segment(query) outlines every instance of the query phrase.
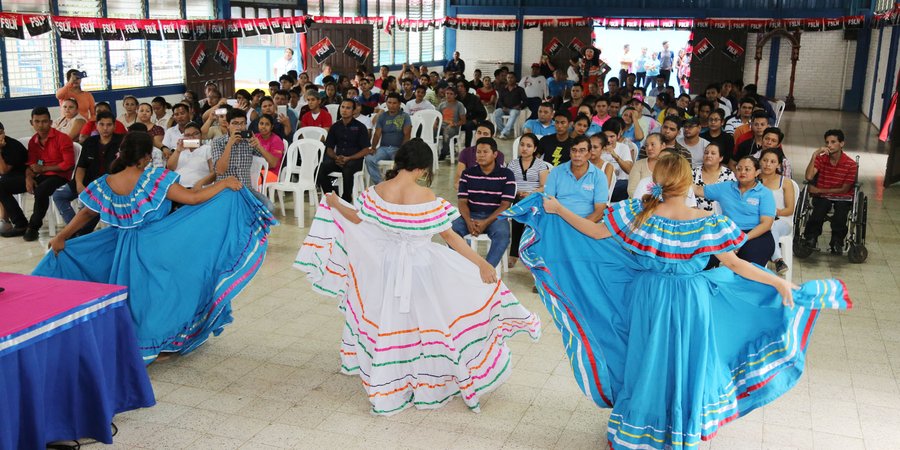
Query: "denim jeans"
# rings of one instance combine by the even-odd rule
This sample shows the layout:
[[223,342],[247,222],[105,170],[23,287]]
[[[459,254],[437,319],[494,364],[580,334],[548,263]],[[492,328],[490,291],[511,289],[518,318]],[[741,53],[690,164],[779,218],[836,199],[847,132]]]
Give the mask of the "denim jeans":
[[67,225],[74,217],[75,213],[74,209],[70,203],[78,197],[78,196],[71,187],[71,185],[67,183],[55,191],[52,196],[53,201],[64,221]]
[[263,203],[263,204],[270,212],[275,210],[274,205],[271,200],[262,193],[259,192],[254,189],[247,189],[252,194],[259,200]]
[[[499,217],[483,232],[491,239],[490,247],[485,258],[492,266],[497,266],[510,243],[510,229],[508,220],[504,217]],[[463,237],[469,234],[467,225],[461,216],[453,221],[452,228],[457,234]],[[488,217],[491,213],[470,213],[471,218],[478,220]]]
[[[503,109],[498,107],[493,114],[493,119],[497,129],[500,130],[499,134],[507,136],[510,135],[521,111],[517,109],[510,109],[508,113],[504,113]],[[503,125],[502,117],[504,114],[508,114],[509,118],[505,125]]]
[[382,180],[382,175],[378,163],[379,161],[388,160],[393,160],[396,153],[399,147],[383,146],[378,148],[375,154],[367,155],[364,159],[364,163],[369,174],[373,184],[379,184]]

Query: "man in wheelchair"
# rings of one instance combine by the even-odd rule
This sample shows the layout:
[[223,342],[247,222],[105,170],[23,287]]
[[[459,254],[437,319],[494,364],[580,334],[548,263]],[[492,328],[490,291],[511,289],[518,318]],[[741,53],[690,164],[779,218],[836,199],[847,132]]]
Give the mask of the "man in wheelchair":
[[854,186],[858,170],[857,163],[843,152],[845,135],[840,129],[831,129],[824,133],[825,146],[818,149],[813,153],[805,172],[805,179],[809,182],[808,191],[811,195],[812,211],[808,219],[804,235],[804,244],[807,248],[814,249],[827,215],[833,207],[834,212],[831,218],[831,226],[832,234],[829,245],[831,254],[841,254],[848,231],[847,219],[853,205],[854,195]]

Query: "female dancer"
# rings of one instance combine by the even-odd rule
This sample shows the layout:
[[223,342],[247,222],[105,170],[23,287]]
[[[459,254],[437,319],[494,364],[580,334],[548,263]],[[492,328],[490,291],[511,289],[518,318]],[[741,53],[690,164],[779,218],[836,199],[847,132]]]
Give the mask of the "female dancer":
[[[162,352],[188,353],[203,343],[211,333],[218,335],[232,320],[230,302],[252,278],[261,265],[266,252],[269,228],[276,222],[267,209],[234,178],[229,178],[205,188],[189,190],[177,184],[178,174],[161,168],[147,168],[151,160],[152,140],[146,132],[131,132],[123,139],[117,159],[112,162],[109,175],[101,176],[87,187],[79,197],[84,206],[70,223],[50,241],[50,251],[35,269],[33,275],[124,285],[129,288],[128,300],[143,360],[149,364]],[[109,227],[72,240],[65,241],[98,214]],[[185,206],[170,214],[172,202],[195,206]]]
[[[510,375],[510,351],[504,340],[522,331],[537,339],[541,331],[538,317],[524,308],[497,276],[494,268],[477,254],[450,227],[459,212],[445,200],[436,197],[430,189],[417,185],[417,180],[430,177],[433,153],[425,142],[417,138],[402,145],[395,156],[395,167],[386,174],[386,181],[364,191],[357,199],[355,209],[331,194],[316,212],[316,219],[295,261],[295,267],[305,272],[315,291],[338,298],[346,321],[341,340],[341,372],[360,376],[375,414],[390,415],[412,406],[422,409],[437,409],[458,394],[472,411],[479,412],[481,396],[499,386]],[[430,241],[438,233],[455,251]]]
[[[712,439],[722,425],[770,402],[790,389],[798,380],[805,364],[805,349],[820,308],[846,309],[852,306],[842,283],[837,280],[810,281],[800,288],[737,257],[734,252],[747,238],[729,218],[685,206],[685,198],[692,184],[690,162],[676,154],[662,154],[652,173],[656,184],[651,195],[616,203],[607,209],[603,223],[597,224],[576,216],[553,199],[535,195],[510,208],[508,215],[529,225],[520,250],[521,259],[534,273],[543,300],[560,331],[580,389],[600,406],[612,409],[606,434],[611,448],[642,449],[694,448],[702,440]],[[726,267],[703,272],[710,255],[715,253]]]

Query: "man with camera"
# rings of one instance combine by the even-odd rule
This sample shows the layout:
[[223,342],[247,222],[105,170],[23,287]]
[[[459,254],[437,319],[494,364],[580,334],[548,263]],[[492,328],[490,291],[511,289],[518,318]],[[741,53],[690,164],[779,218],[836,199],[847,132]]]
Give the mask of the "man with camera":
[[232,176],[236,177],[252,194],[258,198],[271,210],[273,205],[264,194],[252,189],[252,177],[259,177],[261,173],[251,174],[251,168],[254,156],[263,157],[271,167],[276,167],[280,162],[278,158],[266,151],[257,138],[247,128],[246,114],[243,110],[233,109],[228,112],[226,117],[228,124],[228,135],[222,136],[213,140],[210,144],[217,182]]
[[89,92],[81,90],[81,79],[87,76],[86,72],[74,69],[70,69],[66,74],[66,84],[56,91],[56,97],[59,101],[61,107],[63,102],[69,99],[75,99],[78,105],[78,113],[88,121],[94,120],[95,101],[93,95]]

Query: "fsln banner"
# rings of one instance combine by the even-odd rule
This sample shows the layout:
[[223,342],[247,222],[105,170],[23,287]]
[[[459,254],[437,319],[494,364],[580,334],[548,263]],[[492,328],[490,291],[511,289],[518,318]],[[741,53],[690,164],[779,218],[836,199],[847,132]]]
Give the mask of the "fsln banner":
[[351,57],[360,64],[364,63],[370,54],[371,53],[371,49],[358,40],[351,38],[347,43],[343,51],[343,53]]
[[310,48],[310,52],[317,63],[319,64],[323,63],[326,59],[336,52],[336,48],[329,38],[325,37],[315,44]]

